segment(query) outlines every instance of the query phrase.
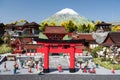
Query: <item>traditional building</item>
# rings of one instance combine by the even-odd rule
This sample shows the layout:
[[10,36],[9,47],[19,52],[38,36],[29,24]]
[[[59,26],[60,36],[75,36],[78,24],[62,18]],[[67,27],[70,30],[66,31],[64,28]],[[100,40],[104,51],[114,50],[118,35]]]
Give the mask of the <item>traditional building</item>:
[[94,25],[97,26],[97,32],[102,32],[111,31],[111,25],[113,24],[102,22],[99,24]]
[[47,27],[46,27],[44,32],[42,33],[45,34],[48,38],[50,40],[63,40],[63,38],[67,33],[67,32],[64,27],[58,26],[53,27],[49,26]]
[[27,53],[36,52],[36,48],[39,46],[35,45],[36,43],[34,40],[34,38],[38,38],[39,36],[39,31],[40,33],[39,29],[39,25],[38,24],[34,22],[31,23],[25,22],[22,23],[14,24],[10,24],[6,26],[6,32],[8,32],[10,34],[11,38],[11,46],[14,47],[14,52],[12,53],[25,53],[26,52]]
[[106,38],[101,45],[108,47],[112,46],[112,45],[120,47],[120,32],[109,32]]
[[49,72],[49,56],[50,52],[52,54],[61,54],[59,53],[68,54],[70,57],[70,72],[75,72],[75,54],[82,54],[82,49],[81,45],[82,46],[85,44],[85,40],[84,39],[78,40],[63,40],[63,38],[66,34],[67,36],[67,33],[64,27],[56,26],[52,27],[48,26],[43,33],[49,38],[47,39],[43,39],[37,38],[34,40],[38,42],[37,43],[38,45],[42,45],[37,48],[37,52],[41,52],[44,53],[44,71],[45,73]]
[[98,44],[94,38],[93,39],[93,34],[91,33],[75,33],[77,34],[73,34],[72,37],[73,40],[78,40],[85,39],[86,43],[85,45],[87,45],[84,47],[91,49],[92,49],[97,46],[98,46]]

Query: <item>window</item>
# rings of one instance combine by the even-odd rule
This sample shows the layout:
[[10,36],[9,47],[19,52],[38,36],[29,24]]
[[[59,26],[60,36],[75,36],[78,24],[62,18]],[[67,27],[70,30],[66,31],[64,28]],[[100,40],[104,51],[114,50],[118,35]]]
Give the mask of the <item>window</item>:
[[30,53],[35,53],[37,51],[34,49],[27,49],[27,52]]
[[35,29],[34,32],[34,34],[39,34],[39,30]]
[[27,34],[27,31],[25,30],[24,29],[23,34]]
[[32,49],[31,52],[34,53],[37,51],[34,49]]
[[27,52],[30,53],[31,52],[30,49],[27,49]]
[[23,34],[20,32],[18,32],[19,36],[21,36]]

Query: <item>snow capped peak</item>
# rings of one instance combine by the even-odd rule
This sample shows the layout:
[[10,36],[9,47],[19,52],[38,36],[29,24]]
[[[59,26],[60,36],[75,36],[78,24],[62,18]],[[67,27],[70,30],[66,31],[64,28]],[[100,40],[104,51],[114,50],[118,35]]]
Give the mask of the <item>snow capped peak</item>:
[[62,10],[57,12],[56,14],[58,15],[59,14],[67,14],[76,15],[80,15],[72,9],[68,8],[64,8],[66,9],[62,9]]

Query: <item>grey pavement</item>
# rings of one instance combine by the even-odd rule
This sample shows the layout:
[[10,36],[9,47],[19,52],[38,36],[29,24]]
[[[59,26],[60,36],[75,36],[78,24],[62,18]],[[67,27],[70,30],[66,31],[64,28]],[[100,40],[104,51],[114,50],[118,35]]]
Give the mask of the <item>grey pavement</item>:
[[49,67],[52,68],[58,68],[56,67],[60,64],[63,66],[61,67],[68,68],[69,68],[69,62],[67,58],[66,56],[66,58],[59,56],[50,56],[49,59]]
[[[69,61],[68,59],[70,58],[64,58],[60,57],[56,58],[55,56],[55,58],[53,57],[51,58],[50,56],[50,67],[49,65],[50,69],[50,73],[44,73],[40,75],[39,76],[35,68],[32,68],[32,73],[29,73],[27,67],[23,68],[19,67],[19,70],[17,70],[17,74],[15,74],[13,73],[13,69],[14,61],[8,61],[6,62],[7,66],[7,71],[4,71],[4,64],[3,62],[0,66],[0,80],[120,80],[120,70],[115,70],[115,71],[114,75],[111,71],[111,70],[106,69],[100,66],[98,67],[100,68],[96,68],[96,73],[83,73],[82,70],[79,69],[79,64],[76,68],[76,72],[74,73],[70,73],[69,70]],[[63,65],[63,72],[59,72],[57,71],[57,67],[58,63],[62,65]],[[19,65],[21,64],[18,61]],[[92,67],[90,64],[89,67]],[[81,65],[84,66],[84,65],[85,64]]]
[[[100,66],[98,67],[100,68],[96,68],[96,73],[95,74],[91,73],[83,73],[83,71],[81,70],[79,70],[79,66],[77,67],[76,68],[76,72],[74,73],[70,73],[69,70],[69,66],[65,67],[67,66],[63,67],[63,72],[58,72],[57,67],[53,67],[51,63],[51,61],[54,65],[54,62],[52,61],[56,61],[58,60],[51,60],[50,65],[50,73],[47,74],[78,74],[91,75],[120,75],[120,70],[115,70],[115,73],[113,74],[111,71],[111,70],[106,69]],[[4,71],[4,64],[3,62],[0,66],[0,75],[13,75],[14,74],[13,71],[14,67],[13,64],[14,66],[14,61],[6,61],[7,69],[7,71]],[[18,71],[17,69],[17,74],[21,75],[24,74],[37,74],[38,73],[36,69],[34,68],[32,68],[32,73],[29,73],[27,67],[25,68],[21,68],[20,66]],[[67,65],[70,63],[66,62],[63,62],[63,64],[61,63],[63,65],[67,63]],[[61,59],[57,59],[60,60],[65,61],[63,60],[65,59],[59,58]],[[58,64],[57,62],[55,66]]]

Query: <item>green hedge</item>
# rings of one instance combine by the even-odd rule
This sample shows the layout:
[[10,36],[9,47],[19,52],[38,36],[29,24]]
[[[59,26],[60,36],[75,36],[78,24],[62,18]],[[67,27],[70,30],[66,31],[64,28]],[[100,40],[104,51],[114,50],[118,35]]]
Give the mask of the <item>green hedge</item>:
[[8,44],[1,44],[0,47],[0,54],[8,53],[12,51],[11,47],[8,46]]
[[114,64],[109,61],[102,61],[102,59],[100,58],[94,58],[94,62],[99,64],[101,66],[108,69],[114,68],[116,70],[120,70],[120,64]]

